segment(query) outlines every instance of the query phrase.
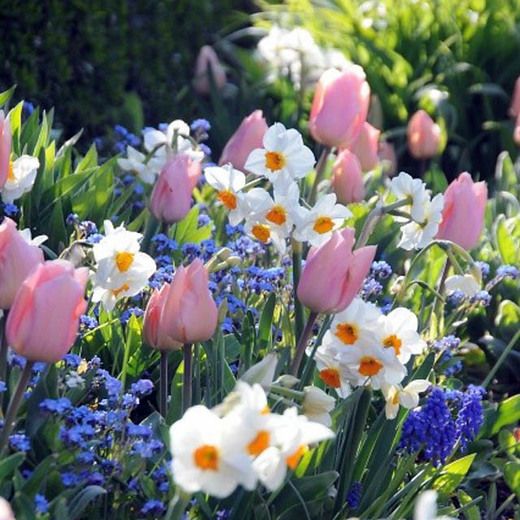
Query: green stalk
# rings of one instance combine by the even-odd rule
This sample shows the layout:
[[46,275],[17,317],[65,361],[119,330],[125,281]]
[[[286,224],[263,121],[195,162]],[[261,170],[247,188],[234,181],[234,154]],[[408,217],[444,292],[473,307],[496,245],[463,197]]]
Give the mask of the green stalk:
[[293,362],[291,366],[291,374],[297,377],[301,363],[303,359],[307,343],[311,335],[313,326],[316,319],[319,314],[312,312],[309,315],[307,322],[303,331],[297,343],[295,356]]
[[151,239],[156,233],[159,228],[160,223],[152,213],[150,213],[147,221],[144,235],[143,239],[141,243],[141,251],[148,253],[150,252]]
[[19,380],[15,393],[11,399],[6,413],[4,425],[0,438],[0,456],[3,455],[7,447],[9,437],[16,423],[16,416],[19,408],[23,400],[24,393],[31,377],[34,363],[35,362],[27,360]]
[[183,346],[183,359],[184,363],[183,370],[183,412],[184,414],[191,405],[192,401],[192,344],[188,343]]
[[327,161],[331,148],[325,147],[322,152],[318,161],[316,168],[316,176],[309,197],[308,202],[311,207],[315,204],[317,197],[318,186],[324,176],[327,164]]
[[516,333],[508,344],[505,348],[495,364],[486,377],[481,386],[485,388],[489,385],[496,373],[500,367],[504,362],[520,338],[520,330],[516,332]]
[[192,496],[178,489],[174,497],[170,502],[168,510],[163,520],[180,520],[185,518],[185,511]]
[[168,375],[168,350],[161,350],[160,355],[160,363],[159,396],[159,411],[161,415],[165,418],[167,414],[168,387],[169,386]]
[[[436,319],[431,321],[430,332],[430,336],[432,340],[435,339],[436,335],[442,335],[442,331],[444,327],[443,319],[444,309],[444,301],[443,296],[445,284],[451,264],[449,255],[445,261],[437,287],[437,294],[434,301],[433,308],[433,314]],[[434,325],[436,325],[436,330],[434,330]]]
[[292,242],[292,252],[293,274],[293,294],[295,314],[295,338],[300,338],[304,328],[304,309],[302,304],[297,297],[297,290],[301,274],[302,247],[301,243],[293,239]]

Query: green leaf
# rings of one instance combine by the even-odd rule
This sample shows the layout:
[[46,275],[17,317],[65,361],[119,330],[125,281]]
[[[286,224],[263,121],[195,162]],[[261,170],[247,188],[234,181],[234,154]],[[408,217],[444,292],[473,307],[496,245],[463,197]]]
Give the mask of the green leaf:
[[12,87],[7,90],[0,93],[0,106],[2,106],[6,104],[11,98],[17,85],[13,85]]
[[504,215],[499,215],[496,220],[495,227],[495,239],[496,245],[504,263],[516,265],[516,264],[520,263],[520,252],[518,236],[515,232],[519,225],[520,220],[517,218],[506,219]]
[[69,516],[72,520],[79,519],[91,502],[108,492],[100,486],[90,485],[78,492],[75,496],[70,499]]
[[259,324],[258,334],[256,348],[257,352],[269,346],[271,340],[273,316],[276,302],[276,294],[271,292],[263,308]]
[[509,487],[516,495],[520,497],[520,462],[507,462],[504,467],[504,477],[506,482]]
[[25,453],[16,453],[9,456],[0,461],[0,482],[5,479],[10,477],[16,468],[18,468],[25,459]]
[[443,493],[448,494],[452,493],[461,483],[468,472],[476,455],[477,454],[473,453],[455,461],[445,466],[442,470],[441,474],[433,483],[433,488]]
[[496,434],[504,427],[512,424],[516,424],[520,419],[520,394],[517,394],[501,402],[496,409],[486,411],[485,420],[484,424],[479,433],[478,438],[484,438]]

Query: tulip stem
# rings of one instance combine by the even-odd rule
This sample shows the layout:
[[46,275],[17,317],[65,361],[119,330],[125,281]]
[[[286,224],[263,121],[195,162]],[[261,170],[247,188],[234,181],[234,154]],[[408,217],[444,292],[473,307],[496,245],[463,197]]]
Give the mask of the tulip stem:
[[167,414],[168,387],[169,386],[168,375],[168,350],[161,350],[160,357],[160,364],[159,397],[159,411],[161,415],[165,418]]
[[489,372],[481,385],[484,389],[490,384],[498,370],[507,358],[510,353],[520,338],[520,330],[516,332],[516,333],[506,347],[505,347],[500,356],[492,368]]
[[318,189],[319,184],[323,178],[327,165],[327,161],[330,151],[330,147],[325,147],[322,152],[317,164],[316,169],[316,174],[315,178],[308,201],[309,205],[313,206],[316,201]]
[[0,456],[2,456],[7,448],[9,437],[16,423],[16,416],[19,408],[23,400],[24,393],[32,375],[32,369],[35,362],[27,360],[21,375],[15,392],[9,404],[6,414],[4,424],[0,438]]
[[293,280],[293,293],[295,316],[295,338],[300,338],[302,334],[304,326],[304,311],[302,303],[299,300],[297,296],[297,290],[301,274],[302,247],[301,243],[293,239],[292,244]]
[[291,374],[297,377],[301,363],[303,359],[306,346],[311,335],[313,326],[318,314],[313,312],[312,311],[309,315],[307,322],[303,331],[299,338],[296,348],[296,352],[291,368]]
[[143,239],[141,243],[141,251],[148,253],[150,252],[150,248],[151,240],[157,231],[160,223],[152,213],[150,213],[147,222]]
[[192,344],[184,344],[183,351],[184,370],[183,373],[183,412],[184,414],[191,405],[192,401]]
[[355,248],[358,249],[365,246],[379,221],[382,219],[385,214],[406,205],[410,203],[409,199],[404,199],[385,206],[378,204],[368,215],[364,223],[358,240],[357,240]]

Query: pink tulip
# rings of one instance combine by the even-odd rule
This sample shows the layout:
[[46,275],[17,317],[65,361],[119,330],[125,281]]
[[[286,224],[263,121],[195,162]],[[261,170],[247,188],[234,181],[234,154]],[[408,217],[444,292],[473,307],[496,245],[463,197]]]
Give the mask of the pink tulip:
[[365,73],[361,67],[353,64],[344,70],[328,69],[323,73],[316,87],[310,115],[309,127],[311,134],[315,140],[329,147],[347,147],[353,143],[358,136],[367,117],[370,95],[370,88],[365,79]]
[[516,145],[520,146],[520,113],[517,117],[513,134],[513,139]]
[[16,295],[8,316],[6,328],[8,344],[20,355],[31,361],[39,361],[53,363],[61,359],[70,349],[75,341],[79,325],[79,318],[84,312],[87,306],[84,296],[85,289],[88,278],[88,268],[75,269],[70,262],[63,260],[55,260],[39,264],[23,282]]
[[34,268],[39,264],[43,263],[44,259],[43,252],[39,247],[29,244],[23,237],[17,229],[15,222],[6,217],[1,225],[0,223],[0,309],[9,309],[13,302],[17,291],[25,279]]
[[359,202],[363,200],[365,191],[364,188],[363,177],[360,163],[356,155],[347,149],[339,153],[333,166],[332,173],[332,186],[339,202],[343,204],[348,204],[354,202]]
[[512,101],[509,111],[510,116],[518,118],[520,115],[520,75],[516,80],[513,94]]
[[409,121],[407,129],[408,147],[412,156],[417,159],[428,159],[438,154],[440,150],[441,138],[441,129],[424,110],[419,110],[413,115]]
[[230,163],[237,169],[243,171],[247,159],[250,153],[255,149],[263,147],[263,137],[268,128],[266,121],[261,110],[256,110],[242,121],[238,128],[228,141],[223,151],[219,161],[219,165]]
[[219,90],[223,88],[226,83],[226,73],[217,55],[212,47],[206,45],[201,48],[196,61],[195,72],[195,76],[193,81],[193,85],[196,92],[203,95],[208,95],[211,91],[211,83],[209,74],[209,70],[211,70],[212,78],[216,86]]
[[154,293],[147,306],[144,319],[144,336],[146,341],[150,346],[162,350],[173,350],[181,348],[182,344],[187,344],[205,341],[211,338],[217,326],[218,311],[208,287],[208,273],[201,260],[196,259],[186,268],[182,266],[178,268],[171,284],[164,284],[162,288]]
[[170,224],[182,220],[190,210],[192,201],[192,193],[197,181],[201,174],[201,165],[199,161],[195,161],[185,154],[180,154],[175,156],[164,166],[154,187],[151,195],[150,204],[150,209],[152,213],[158,220]]
[[10,158],[12,139],[9,121],[4,116],[3,111],[0,111],[0,189],[3,188],[9,176],[10,170]]
[[14,514],[10,505],[9,502],[2,497],[0,497],[0,520],[16,520]]
[[396,154],[395,149],[392,143],[385,141],[381,141],[379,144],[379,159],[382,164],[383,172],[390,177],[394,175],[397,171],[397,158]]
[[371,125],[367,122],[365,122],[357,138],[349,148],[358,158],[363,172],[371,171],[379,164],[378,147],[379,138],[381,131]]
[[442,218],[436,238],[450,240],[467,250],[472,249],[477,243],[481,234],[484,222],[485,207],[487,199],[487,187],[485,182],[474,183],[469,173],[463,172],[449,185],[444,194],[444,206],[442,214]]
[[368,246],[352,251],[354,243],[354,229],[347,228],[334,232],[330,239],[319,247],[311,247],[297,288],[297,295],[299,300],[312,311],[316,313],[336,313],[342,311],[349,305],[360,289],[364,279],[368,273],[376,251],[376,246]]

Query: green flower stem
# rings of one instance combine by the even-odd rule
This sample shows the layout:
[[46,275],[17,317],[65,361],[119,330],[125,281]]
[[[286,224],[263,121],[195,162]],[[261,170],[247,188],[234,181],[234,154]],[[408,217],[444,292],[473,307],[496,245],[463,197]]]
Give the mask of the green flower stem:
[[305,395],[304,391],[299,391],[289,388],[274,384],[270,385],[270,391],[279,395],[298,402],[302,402]]
[[297,290],[301,274],[302,247],[301,243],[293,239],[292,242],[292,252],[293,274],[293,294],[295,314],[295,338],[300,338],[304,328],[304,311],[302,303],[299,300],[297,296]]
[[0,456],[2,456],[6,450],[9,437],[16,423],[16,416],[19,408],[23,400],[24,393],[32,374],[32,369],[35,362],[27,360],[21,375],[15,392],[9,404],[5,418],[4,426],[0,438]]
[[327,161],[331,148],[325,147],[322,152],[317,164],[316,169],[316,176],[309,197],[308,202],[311,207],[315,204],[317,197],[318,186],[324,176],[327,164]]
[[163,520],[182,520],[185,516],[185,511],[191,499],[191,495],[186,493],[179,489],[178,488],[174,497],[170,502],[168,510]]
[[483,382],[481,386],[485,388],[490,384],[501,365],[502,365],[520,338],[520,330],[516,332],[516,333],[508,344],[505,348],[495,364],[486,377]]
[[141,245],[141,251],[148,253],[150,252],[151,239],[156,233],[159,228],[160,223],[151,212],[147,220],[144,236]]
[[192,401],[192,344],[184,344],[183,351],[183,358],[184,362],[183,371],[183,412],[184,414],[191,405]]
[[168,356],[169,352],[166,350],[161,350],[160,355],[160,368],[159,391],[159,411],[161,415],[165,418],[167,414],[168,388],[169,386],[168,373]]
[[316,319],[319,314],[312,312],[309,315],[307,322],[303,331],[297,343],[295,356],[291,368],[291,374],[297,377],[301,363],[303,359],[306,346],[310,336],[311,336],[313,326]]
[[411,203],[408,199],[404,199],[385,206],[381,205],[377,205],[368,215],[364,223],[359,237],[356,243],[356,249],[364,247],[367,243],[378,222],[382,219],[385,214]]

